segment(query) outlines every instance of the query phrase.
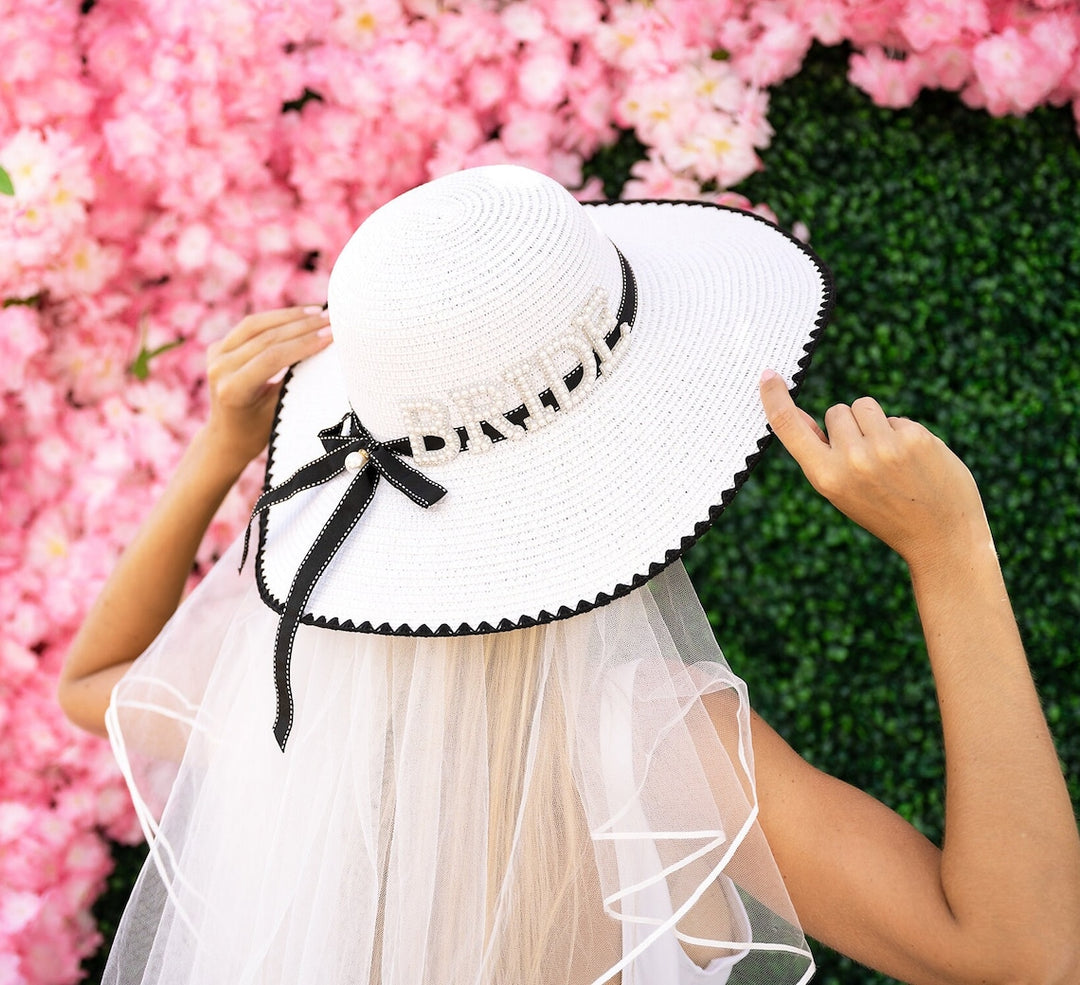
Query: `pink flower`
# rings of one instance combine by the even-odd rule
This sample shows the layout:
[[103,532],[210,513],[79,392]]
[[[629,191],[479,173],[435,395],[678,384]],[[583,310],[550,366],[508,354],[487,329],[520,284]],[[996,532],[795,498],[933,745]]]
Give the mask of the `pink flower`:
[[952,90],[960,90],[972,77],[972,59],[970,49],[953,44],[931,45],[921,53],[926,87],[934,86]]
[[908,0],[847,0],[848,9],[847,16],[848,29],[845,39],[860,47],[883,44],[900,46],[903,37],[896,26]]
[[288,298],[287,291],[296,267],[296,263],[285,260],[263,261],[256,265],[249,279],[248,291],[254,307],[259,310],[281,307],[296,299]]
[[740,127],[746,134],[752,146],[758,148],[765,148],[770,144],[774,131],[768,120],[769,94],[768,90],[748,89],[744,91],[742,100],[735,117]]
[[625,184],[620,197],[625,200],[644,199],[663,199],[684,200],[696,198],[700,191],[698,184],[691,179],[675,173],[655,154],[651,153],[646,160],[637,162],[631,167],[632,178]]
[[0,845],[6,845],[15,842],[28,830],[33,820],[33,813],[27,805],[19,801],[0,801]]
[[[384,111],[386,103],[386,91],[380,80],[371,70],[369,59],[360,60],[356,53],[338,45],[320,45],[317,50],[318,58],[313,60],[308,72],[307,86],[319,92],[332,103],[348,106],[352,110],[356,127],[360,126],[363,119],[378,117]],[[325,104],[315,103],[305,107],[303,115],[305,133],[311,137],[313,118]],[[318,140],[303,140],[302,148],[313,153],[321,149]]]
[[46,908],[43,912],[35,933],[29,934],[22,948],[22,969],[32,983],[56,982],[76,982],[80,973],[79,964],[82,954],[55,915]]
[[494,64],[483,63],[473,66],[467,77],[466,88],[471,101],[478,109],[486,110],[496,106],[502,101],[508,90],[511,79],[503,68]]
[[502,11],[502,22],[510,37],[519,42],[536,42],[545,35],[545,22],[543,14],[536,5],[517,3],[512,3],[505,6]]
[[755,86],[769,86],[784,80],[797,72],[812,42],[812,31],[800,22],[784,18],[775,18],[749,46],[734,59],[734,64],[740,76]]
[[616,120],[620,125],[633,127],[645,143],[660,147],[678,142],[692,130],[703,109],[694,98],[695,79],[688,73],[673,72],[662,78],[646,77],[628,87],[624,96],[616,105]]
[[497,58],[516,47],[516,40],[509,34],[501,14],[475,5],[466,10],[458,11],[445,7],[434,24],[438,49],[455,53],[459,62],[463,66]]
[[900,59],[889,57],[880,46],[874,45],[862,53],[854,53],[851,58],[848,78],[851,83],[866,91],[878,105],[894,108],[910,106],[915,100],[922,87],[921,64],[915,57]]
[[111,91],[131,80],[132,69],[145,64],[146,53],[159,36],[150,30],[149,23],[129,7],[99,7],[85,20],[87,69],[97,84],[107,91]]
[[77,294],[97,294],[121,269],[121,255],[118,249],[103,245],[95,239],[87,237],[74,239],[65,255],[44,275],[43,282],[46,288],[58,296]]
[[108,872],[111,866],[108,850],[96,834],[85,831],[66,842],[66,848],[63,861],[67,871],[73,873],[90,873],[96,878]]
[[37,309],[23,305],[16,305],[0,310],[0,364],[5,368],[0,384],[0,392],[17,392],[22,388],[29,361],[46,348],[47,340],[40,327],[40,315]]
[[[8,643],[26,648],[26,652],[16,655],[21,662],[29,659],[26,653],[32,653],[31,648],[39,644],[53,633],[45,615],[38,606],[33,604],[34,600],[24,598],[12,583],[12,588],[0,592],[0,600],[6,603],[5,611],[9,614],[2,621],[3,628],[2,633]],[[0,843],[4,839],[0,833]]]
[[39,914],[44,901],[38,893],[0,890],[0,934],[10,935],[15,934],[22,930]]
[[0,985],[27,985],[27,980],[20,970],[21,960],[12,947],[4,945],[4,939],[0,936]]
[[1053,79],[1055,87],[1068,76],[1076,63],[1075,59],[1080,41],[1078,34],[1080,23],[1074,18],[1058,14],[1054,14],[1042,18],[1032,26],[1029,36],[1030,40],[1038,49],[1040,63],[1044,66],[1047,82]]
[[141,833],[131,800],[125,788],[114,780],[113,784],[98,790],[94,803],[94,824],[103,828],[111,839],[127,843],[137,842],[141,837]]
[[213,237],[208,227],[200,223],[196,223],[189,226],[182,231],[177,239],[173,252],[174,259],[181,269],[191,271],[200,269],[205,266],[209,259],[210,249],[213,243]]
[[162,146],[161,137],[154,125],[142,115],[134,112],[107,122],[104,127],[104,136],[114,167],[121,171],[138,159],[148,159],[157,154]]
[[38,660],[34,653],[14,640],[6,639],[0,639],[0,663],[5,681],[10,685],[21,682],[35,672],[38,668]]
[[836,45],[847,36],[849,11],[843,0],[806,0],[796,5],[796,13],[817,40],[826,45]]
[[605,60],[626,70],[637,71],[656,69],[663,65],[661,40],[663,27],[655,13],[643,5],[630,4],[613,7],[609,21],[598,26],[595,38],[596,49]]
[[389,42],[380,47],[377,58],[377,65],[382,72],[395,80],[395,84],[398,89],[407,91],[421,82],[422,78],[427,76],[432,67],[432,56],[415,40]]
[[689,142],[681,145],[687,152],[687,157],[672,158],[672,163],[677,167],[689,168],[701,181],[714,180],[724,189],[737,183],[762,166],[754,150],[751,134],[736,121],[721,114],[710,114],[700,119]]
[[579,154],[555,149],[551,149],[546,170],[551,177],[567,188],[576,188],[582,184],[582,160]]
[[[747,197],[735,192],[725,191],[715,197],[716,204],[749,212],[760,216],[775,224],[779,221],[774,211],[765,203],[753,204]],[[806,229],[805,224],[796,223],[796,227],[801,226],[802,230]]]
[[1001,34],[981,40],[973,50],[973,69],[988,109],[994,116],[1010,112],[1026,113],[1042,102],[1058,85],[1070,64],[1077,40],[1070,21],[1059,21],[1055,29],[1047,28],[1027,38],[1010,25]]
[[189,397],[184,389],[168,386],[157,380],[152,378],[129,387],[127,394],[130,406],[135,410],[161,424],[167,426],[183,420],[189,415]]
[[547,45],[532,52],[521,62],[518,73],[518,90],[520,97],[527,105],[540,108],[556,106],[563,98],[566,91],[566,80],[569,70],[568,59],[565,51],[558,47]]
[[554,121],[550,113],[521,107],[510,112],[508,120],[501,129],[500,137],[503,145],[511,154],[520,155],[541,154],[548,150],[551,143]]
[[989,16],[985,0],[974,0],[958,5],[942,0],[909,0],[903,13],[897,22],[897,26],[915,51],[923,51],[934,44],[960,43],[963,35],[976,36],[984,34],[990,30]]
[[22,128],[0,150],[0,156],[13,181],[17,198],[26,201],[50,201],[59,208],[72,207],[74,203],[85,202],[92,197],[94,187],[83,148],[67,133],[53,129],[40,131]]
[[573,190],[573,194],[578,201],[585,202],[591,202],[604,201],[607,197],[604,190],[604,185],[602,179],[595,175],[586,180],[581,187]]
[[553,29],[566,39],[577,40],[594,33],[603,13],[603,7],[595,0],[551,0],[547,5],[547,15]]
[[[64,381],[73,400],[80,405],[90,404],[122,388],[130,361],[137,353],[133,349],[134,333],[126,337],[103,330],[97,338],[87,332],[63,331],[57,332],[57,340],[49,355],[48,360],[54,379]],[[79,304],[79,308],[89,313],[93,306]]]
[[38,131],[24,128],[15,133],[0,149],[0,160],[12,179],[16,195],[0,197],[0,239],[7,261],[0,273],[0,294],[6,297],[24,297],[38,293],[43,287],[47,270],[58,263],[85,225],[87,204],[94,195],[94,183],[90,173],[86,148],[77,144],[69,133],[52,129]]

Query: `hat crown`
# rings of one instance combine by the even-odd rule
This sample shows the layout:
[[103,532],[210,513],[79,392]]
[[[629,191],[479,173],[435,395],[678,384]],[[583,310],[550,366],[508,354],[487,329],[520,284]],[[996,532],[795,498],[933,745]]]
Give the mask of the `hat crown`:
[[477,168],[449,175],[405,193],[373,213],[349,240],[333,269],[329,289],[329,310],[339,359],[351,406],[377,440],[390,440],[408,434],[408,409],[434,402],[453,409],[456,396],[477,388],[506,390],[507,409],[521,402],[507,377],[545,351],[553,351],[600,288],[617,307],[622,277],[615,247],[592,222],[587,211],[559,183],[526,168],[504,165]]

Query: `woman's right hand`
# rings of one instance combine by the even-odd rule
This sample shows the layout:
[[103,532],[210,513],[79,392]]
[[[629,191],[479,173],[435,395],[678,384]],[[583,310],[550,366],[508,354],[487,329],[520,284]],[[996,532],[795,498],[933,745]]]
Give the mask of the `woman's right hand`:
[[236,476],[262,451],[268,440],[284,373],[288,367],[324,349],[331,341],[327,312],[317,306],[278,309],[250,315],[241,320],[223,339],[209,346],[207,374],[210,398],[210,417],[203,433],[221,464]]
[[198,546],[219,505],[245,466],[263,450],[269,435],[284,372],[291,365],[325,348],[330,342],[326,315],[318,307],[296,307],[247,316],[208,352],[211,416],[186,450],[157,503],[123,553],[70,647],[58,683],[58,699],[70,720],[89,731],[105,734],[105,714],[113,686],[140,653],[148,647],[179,604]]

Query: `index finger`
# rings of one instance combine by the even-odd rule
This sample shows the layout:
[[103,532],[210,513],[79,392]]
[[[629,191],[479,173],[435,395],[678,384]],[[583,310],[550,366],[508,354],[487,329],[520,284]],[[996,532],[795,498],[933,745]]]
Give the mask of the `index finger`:
[[226,352],[239,348],[265,331],[295,322],[307,320],[313,325],[320,319],[325,320],[325,311],[320,305],[309,305],[269,310],[246,316],[221,342],[221,351]]
[[821,460],[829,447],[828,440],[812,420],[795,405],[783,378],[769,368],[762,373],[759,388],[761,401],[771,428],[788,451],[804,471]]

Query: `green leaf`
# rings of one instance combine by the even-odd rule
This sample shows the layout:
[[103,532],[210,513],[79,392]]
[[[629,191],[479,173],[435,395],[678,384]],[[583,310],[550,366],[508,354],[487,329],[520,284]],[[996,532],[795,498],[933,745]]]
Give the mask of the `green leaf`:
[[40,308],[42,300],[42,294],[40,293],[35,295],[23,298],[9,298],[4,300],[2,306],[5,309],[10,307],[19,305]]
[[129,369],[132,375],[138,380],[147,380],[150,374],[150,362],[158,356],[183,344],[184,339],[180,338],[153,349],[147,349],[144,343]]
[[12,180],[8,172],[0,165],[0,193],[11,197],[15,194]]

